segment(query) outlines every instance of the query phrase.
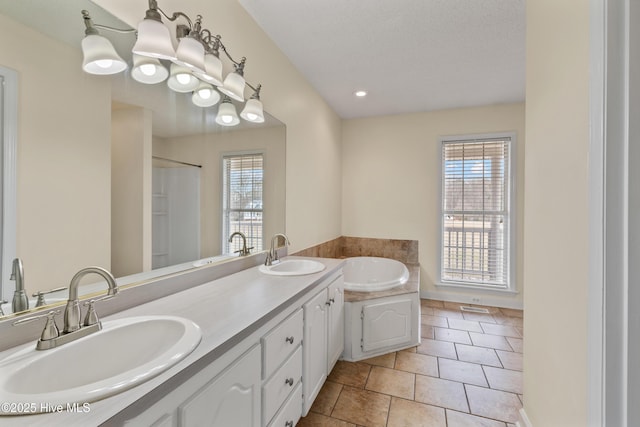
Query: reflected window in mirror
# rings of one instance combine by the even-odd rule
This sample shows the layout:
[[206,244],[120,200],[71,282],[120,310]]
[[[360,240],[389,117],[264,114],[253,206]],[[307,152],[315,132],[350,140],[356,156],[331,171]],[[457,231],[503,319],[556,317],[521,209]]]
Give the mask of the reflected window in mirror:
[[242,239],[235,239],[229,243],[229,237],[235,232],[242,232],[246,237],[246,247],[252,247],[254,252],[260,251],[264,248],[263,217],[263,193],[264,153],[242,153],[225,155],[222,161],[223,180],[221,192],[223,196],[222,211],[222,232],[224,253],[232,253],[242,249]]

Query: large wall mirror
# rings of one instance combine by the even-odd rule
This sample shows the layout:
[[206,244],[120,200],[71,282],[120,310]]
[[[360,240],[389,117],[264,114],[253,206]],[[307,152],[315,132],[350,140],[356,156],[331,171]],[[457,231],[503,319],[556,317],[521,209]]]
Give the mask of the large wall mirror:
[[[81,11],[87,9],[96,23],[126,29],[125,25],[88,0],[53,2],[46,0],[0,0],[0,66],[16,71],[18,78],[17,145],[17,218],[15,255],[23,261],[25,287],[34,308],[34,293],[66,286],[76,271],[92,264],[110,269],[121,284],[138,282],[184,269],[197,268],[212,261],[235,257],[240,238],[228,245],[229,234],[236,230],[266,238],[285,229],[285,125],[265,112],[265,124],[244,123],[235,127],[222,127],[214,122],[218,106],[203,108],[194,105],[189,94],[172,92],[165,82],[146,86],[132,79],[127,71],[114,76],[95,76],[82,72],[80,44],[85,32]],[[135,34],[102,33],[111,39],[122,57],[130,60],[130,50],[135,40]],[[8,279],[12,271],[2,271],[2,298],[10,303],[1,305],[5,314],[10,313],[14,282]],[[49,304],[67,300],[66,290],[45,296]],[[241,182],[233,194],[226,194],[223,190],[229,181]],[[259,239],[247,242],[254,252],[264,249]],[[232,205],[223,216],[224,200],[233,200]],[[87,293],[94,291],[90,282],[83,286]]]

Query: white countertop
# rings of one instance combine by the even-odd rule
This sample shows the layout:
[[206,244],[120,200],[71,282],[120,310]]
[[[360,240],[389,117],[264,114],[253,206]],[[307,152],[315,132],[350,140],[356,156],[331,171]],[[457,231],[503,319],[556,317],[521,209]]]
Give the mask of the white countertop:
[[[50,426],[57,425],[86,427],[99,425],[164,383],[183,370],[202,358],[220,357],[230,346],[238,343],[312,289],[341,266],[343,259],[314,258],[327,266],[324,271],[310,275],[285,277],[264,275],[254,267],[136,307],[102,318],[103,322],[113,319],[143,315],[173,315],[190,319],[200,326],[203,336],[197,348],[181,362],[154,378],[122,393],[90,404],[90,410],[85,413],[63,413],[0,417],[0,426]],[[0,353],[0,361],[12,353],[35,343],[29,343]]]

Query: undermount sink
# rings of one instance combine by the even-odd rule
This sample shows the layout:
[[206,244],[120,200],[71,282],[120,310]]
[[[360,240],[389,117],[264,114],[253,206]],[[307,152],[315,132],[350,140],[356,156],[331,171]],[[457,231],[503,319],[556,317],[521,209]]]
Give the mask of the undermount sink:
[[259,267],[259,271],[265,274],[283,276],[292,276],[312,274],[325,270],[325,265],[318,261],[303,259],[286,259],[270,266],[263,265]]
[[[100,331],[50,350],[37,351],[34,345],[19,351],[0,361],[0,402],[16,403],[22,414],[45,412],[53,405],[81,404],[95,401],[119,393],[148,380],[168,369],[192,352],[200,342],[202,334],[200,328],[190,320],[172,316],[139,316],[103,322],[103,327]],[[1,404],[0,415],[15,415],[15,409]],[[29,407],[22,404],[29,402]]]

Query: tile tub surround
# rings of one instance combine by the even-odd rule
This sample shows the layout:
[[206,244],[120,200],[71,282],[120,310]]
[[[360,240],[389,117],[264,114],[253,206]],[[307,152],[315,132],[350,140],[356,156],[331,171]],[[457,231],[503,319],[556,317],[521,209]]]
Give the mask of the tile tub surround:
[[409,265],[418,264],[418,240],[385,239],[342,236],[330,241],[305,249],[292,255],[302,256],[330,258],[341,258],[361,256],[368,256],[389,258],[394,259]]
[[456,427],[467,426],[490,427],[513,427],[518,419],[517,412],[522,406],[522,311],[487,307],[489,314],[462,312],[459,306],[464,304],[422,299],[421,303],[422,317],[422,342],[420,346],[353,363],[340,361],[332,371],[308,415],[300,420],[297,426],[377,426],[386,427],[405,426]]

